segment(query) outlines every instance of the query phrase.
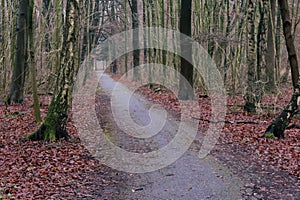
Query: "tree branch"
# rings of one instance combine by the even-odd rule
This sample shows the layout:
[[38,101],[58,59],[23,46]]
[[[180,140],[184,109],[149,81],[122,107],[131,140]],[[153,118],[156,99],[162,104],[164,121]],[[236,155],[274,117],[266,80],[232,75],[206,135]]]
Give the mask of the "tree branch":
[[235,122],[227,120],[219,121],[213,121],[202,118],[193,117],[192,115],[193,120],[194,119],[199,120],[211,123],[220,123],[235,124],[261,124],[257,122],[247,121],[239,121]]

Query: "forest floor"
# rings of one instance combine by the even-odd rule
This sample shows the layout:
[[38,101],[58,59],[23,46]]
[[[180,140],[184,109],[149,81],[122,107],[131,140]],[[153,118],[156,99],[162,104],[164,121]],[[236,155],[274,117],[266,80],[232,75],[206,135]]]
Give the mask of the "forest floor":
[[[163,186],[167,183],[158,180],[174,179],[177,172],[172,165],[168,167],[171,173],[166,174],[138,175],[113,170],[94,158],[82,144],[71,119],[68,125],[68,131],[74,140],[70,141],[61,140],[53,142],[21,142],[19,140],[39,127],[34,121],[31,96],[27,96],[23,105],[0,106],[0,199],[142,199],[149,190],[170,189]],[[238,178],[239,190],[233,194],[240,193],[242,199],[297,199],[300,195],[300,130],[295,128],[290,129],[285,132],[286,138],[279,140],[275,138],[265,138],[261,137],[269,124],[280,111],[273,109],[264,109],[258,114],[245,114],[242,107],[243,99],[240,95],[236,97],[228,97],[228,111],[226,115],[226,120],[232,122],[254,122],[258,124],[226,123],[217,145],[209,155],[209,161],[219,169],[214,176],[230,185],[231,177]],[[146,86],[139,89],[138,93],[154,103],[161,105],[174,114],[180,113],[180,107],[175,96],[169,90],[153,90]],[[286,88],[275,94],[266,94],[261,105],[270,108],[278,107],[283,108],[287,103],[292,93],[292,88]],[[202,111],[198,113],[200,131],[204,133],[208,126],[210,118],[210,98],[199,97],[199,105]],[[99,122],[111,124],[110,131],[117,128],[108,121],[110,113],[107,109],[111,101],[103,94],[99,94],[96,101],[99,106]],[[51,97],[47,96],[40,96],[41,111],[44,119]],[[194,156],[193,152],[197,152],[202,140],[197,137],[188,152],[187,157]],[[143,186],[140,182],[146,182],[153,185],[155,177],[160,184],[158,188]],[[207,166],[201,161],[195,161],[187,167],[193,168],[199,162],[203,166]],[[185,156],[176,162],[186,163]],[[204,194],[205,199],[218,199]],[[195,188],[189,187],[186,192],[193,192]],[[291,123],[300,124],[300,120],[296,119]],[[219,185],[218,179],[214,179],[215,183]],[[114,76],[115,81],[120,77]],[[186,181],[190,181],[189,176]]]

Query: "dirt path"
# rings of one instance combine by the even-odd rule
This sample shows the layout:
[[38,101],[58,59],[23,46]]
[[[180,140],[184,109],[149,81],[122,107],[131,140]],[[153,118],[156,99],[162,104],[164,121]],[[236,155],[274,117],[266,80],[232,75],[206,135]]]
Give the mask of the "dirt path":
[[133,175],[132,179],[129,183],[127,191],[124,191],[124,199],[200,199],[241,199],[242,197],[241,189],[244,183],[229,170],[210,158],[203,160],[198,159],[196,154],[192,152],[187,152],[186,154],[173,164],[167,167],[157,171],[145,174]]
[[[194,143],[182,157],[172,164],[161,169],[152,172],[136,174],[132,173],[125,173],[126,180],[120,193],[117,198],[120,199],[196,199],[245,199],[247,195],[252,197],[252,199],[259,199],[262,197],[258,194],[254,194],[247,181],[242,179],[237,176],[228,168],[220,163],[214,157],[209,156],[204,159],[199,159],[197,155],[199,149],[198,145]],[[141,153],[145,153],[156,150],[165,146],[176,134],[179,125],[178,117],[174,117],[172,114],[168,113],[166,123],[160,133],[152,137],[145,139],[138,139],[128,135],[118,128],[117,124],[114,121],[110,107],[111,106],[110,97],[112,89],[115,87],[116,82],[107,75],[103,75],[100,80],[100,83],[102,91],[99,97],[100,107],[96,108],[98,113],[101,126],[106,127],[109,132],[109,138],[113,143],[126,150]],[[130,114],[133,120],[138,124],[142,126],[148,125],[150,121],[148,109],[151,107],[151,103],[139,95],[135,94],[130,98]],[[158,109],[157,113],[152,113],[157,119],[163,118],[162,114]],[[201,140],[203,136],[199,132],[196,140]],[[128,95],[125,91],[123,95]]]

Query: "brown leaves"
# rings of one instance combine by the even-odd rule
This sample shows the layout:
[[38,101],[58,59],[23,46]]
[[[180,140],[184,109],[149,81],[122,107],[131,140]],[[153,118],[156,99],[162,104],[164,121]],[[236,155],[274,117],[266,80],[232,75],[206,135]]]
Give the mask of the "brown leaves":
[[[281,140],[261,137],[269,124],[280,111],[274,107],[284,107],[289,100],[290,95],[292,94],[292,88],[289,89],[284,89],[275,95],[265,95],[263,98],[262,106],[269,108],[257,114],[252,114],[244,113],[242,105],[244,104],[243,98],[242,96],[232,97],[228,97],[227,104],[231,105],[228,109],[226,120],[233,122],[242,121],[256,122],[259,124],[226,124],[223,130],[223,134],[220,139],[219,144],[226,144],[235,143],[241,147],[247,149],[246,155],[254,159],[258,158],[263,162],[267,161],[269,165],[273,166],[277,170],[284,170],[296,176],[300,179],[300,133],[299,129],[286,130],[286,138]],[[163,92],[157,93],[147,87],[143,87],[138,90],[140,92],[153,102],[162,104],[167,108],[180,112],[179,105],[175,95],[166,90]],[[198,98],[200,109],[198,113],[193,113],[193,116],[203,119],[210,120],[211,116],[211,107],[209,98]],[[202,120],[198,123],[202,127],[202,131],[208,128],[209,123]],[[294,120],[294,123],[300,124],[300,120]]]
[[[5,111],[5,106],[0,106],[0,118],[1,122],[0,131],[0,198],[9,199],[9,198],[22,199],[40,199],[51,198],[56,199],[61,198],[74,199],[89,196],[97,189],[99,193],[95,196],[100,196],[99,192],[103,192],[102,185],[102,176],[101,171],[109,169],[100,165],[97,160],[92,159],[87,150],[81,145],[75,129],[69,121],[68,130],[76,142],[69,142],[62,140],[51,142],[18,142],[21,138],[34,131],[39,127],[34,122],[33,112],[30,106],[32,104],[30,99],[26,99],[27,104],[10,106]],[[39,100],[45,104],[49,103],[49,97],[43,96]],[[100,181],[94,181],[93,178],[99,176]],[[46,111],[48,107],[42,107],[42,111]],[[98,171],[98,175],[94,175],[94,171]],[[113,181],[109,181],[110,185],[114,185]],[[88,186],[94,184],[93,188]],[[45,117],[45,112],[42,116]]]
[[[19,142],[20,139],[38,128],[34,120],[31,101],[28,97],[25,105],[13,105],[6,108],[4,105],[0,106],[0,198],[30,199],[61,198],[73,199],[78,198],[88,198],[92,199],[98,197],[110,199],[116,193],[119,182],[116,178],[122,179],[121,173],[116,173],[111,169],[99,164],[80,143],[75,130],[70,121],[68,127],[69,132],[76,142],[69,142],[62,140],[54,142]],[[259,114],[250,114],[244,113],[241,106],[244,102],[242,96],[232,98],[228,96],[228,109],[226,120],[233,122],[240,121],[251,121],[256,122],[260,124],[226,124],[217,147],[218,151],[226,151],[225,146],[235,147],[235,151],[242,152],[248,163],[255,163],[255,169],[261,173],[270,173],[265,170],[271,165],[277,171],[286,171],[300,178],[300,138],[299,129],[286,130],[286,138],[281,140],[261,137],[267,126],[279,111],[265,110]],[[155,90],[145,86],[138,91],[155,103],[159,103],[176,114],[181,112],[180,104],[176,96],[167,89]],[[290,90],[283,90],[279,96],[273,95],[264,95],[263,106],[271,107],[276,106],[283,107],[289,98]],[[191,112],[192,116],[211,120],[211,107],[209,98],[201,97],[199,101],[200,110]],[[207,121],[199,121],[201,132],[205,132],[209,124]],[[40,99],[42,105],[49,105],[50,98],[43,95]],[[43,119],[47,110],[46,106],[41,106]],[[299,120],[292,123],[300,124]],[[202,145],[199,141],[196,145]],[[106,192],[104,188],[110,188]]]

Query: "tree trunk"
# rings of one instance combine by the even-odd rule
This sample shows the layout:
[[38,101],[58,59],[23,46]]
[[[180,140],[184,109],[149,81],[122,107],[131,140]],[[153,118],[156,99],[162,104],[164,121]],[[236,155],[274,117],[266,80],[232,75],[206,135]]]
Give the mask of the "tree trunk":
[[0,78],[2,79],[0,92],[2,93],[2,94],[6,92],[6,86],[7,68],[7,59],[8,55],[7,50],[8,43],[7,40],[7,36],[9,33],[7,28],[6,21],[5,9],[6,7],[5,2],[6,1],[2,0],[0,9],[2,9],[1,18],[1,29],[0,33],[1,37],[1,52],[0,67],[1,73],[2,71]]
[[28,4],[28,0],[20,0],[19,3],[18,19],[17,23],[16,34],[16,42],[14,62],[13,72],[11,84],[9,93],[8,98],[8,104],[22,103],[24,99],[24,86],[26,73],[27,63],[27,53],[26,55],[27,49],[27,44],[26,40],[27,40],[26,34],[27,30],[27,22]]
[[[59,51],[62,47],[62,42],[61,37],[62,33],[63,15],[62,16],[63,10],[63,2],[61,1],[55,1],[53,7],[54,5],[53,27],[53,31],[52,36],[51,41],[49,45],[51,47],[51,51]],[[58,74],[58,69],[60,65],[60,53],[54,53],[49,55],[49,69],[48,73],[54,74]],[[51,75],[48,78],[46,87],[51,88],[49,92],[53,94],[53,89],[55,85],[55,76]],[[45,24],[42,30],[46,30]]]
[[270,14],[268,24],[268,34],[267,45],[266,64],[266,75],[267,77],[266,90],[270,92],[274,92],[276,88],[275,81],[275,70],[276,66],[275,61],[275,35],[275,25],[276,5],[276,1],[274,0],[270,0]]
[[63,45],[61,55],[61,60],[59,68],[53,97],[45,120],[39,129],[34,133],[29,136],[29,139],[34,140],[47,140],[45,141],[53,140],[64,137],[69,138],[66,128],[70,106],[71,102],[74,78],[76,76],[79,66],[79,53],[80,25],[80,18],[79,16],[80,12],[79,0],[68,0],[66,8],[66,19],[64,28]]
[[[192,48],[191,44],[187,41],[185,41],[186,36],[184,37],[181,36],[180,41],[181,39],[181,65],[180,72],[182,76],[180,78],[179,89],[179,93],[178,95],[180,100],[190,100],[194,98],[193,92],[188,88],[193,88],[193,65],[186,60],[188,57],[190,61],[191,59],[192,61]],[[192,4],[192,0],[182,0],[181,3],[180,25],[180,32],[190,37],[191,35],[191,18],[192,10],[191,8]],[[183,79],[185,78],[186,80]]]
[[[43,8],[42,12],[43,16],[45,16],[46,23],[48,26],[51,22],[50,15],[51,17],[50,13],[52,12],[48,11],[51,9],[51,1],[49,0],[44,0],[42,1],[43,3]],[[50,51],[51,46],[50,41],[51,34],[50,31],[49,32],[45,32],[45,34],[43,44],[46,52],[49,53]]]
[[248,59],[247,57],[248,66],[247,89],[245,97],[244,96],[246,103],[245,101],[244,110],[247,112],[256,112],[256,106],[260,100],[259,94],[258,96],[257,93],[257,89],[260,89],[257,85],[256,70],[256,53],[255,32],[255,22],[254,24],[255,16],[255,2],[254,0],[250,0],[249,2],[248,11],[248,41],[249,39],[248,46]]
[[140,79],[138,69],[137,67],[139,66],[140,60],[139,40],[139,33],[138,29],[139,27],[138,10],[138,0],[132,0],[132,29],[135,29],[135,31],[133,31],[133,48],[135,49],[133,52],[133,58],[134,76],[134,80],[137,81]]
[[288,2],[287,0],[279,0],[278,2],[280,7],[283,25],[283,30],[285,38],[291,70],[293,84],[294,92],[290,101],[278,118],[273,121],[266,130],[265,134],[272,134],[276,137],[280,138],[284,138],[284,132],[291,120],[297,112],[299,107],[300,101],[300,94],[299,75],[299,71],[296,51],[292,34],[292,26]]
[[143,59],[144,63],[147,63],[147,32],[145,30],[146,25],[147,27],[147,17],[148,17],[149,20],[150,17],[148,16],[147,15],[147,1],[143,1],[142,3],[143,9],[143,41],[145,49],[143,51]]
[[[127,22],[128,24],[127,9],[127,0],[125,0],[124,3],[124,15],[125,21],[124,19],[125,23],[124,21],[125,38],[125,52],[127,52],[128,46],[128,42],[127,33],[128,27]],[[126,53],[125,55],[125,59],[124,64],[126,77],[127,77],[128,65],[128,54]]]
[[[277,82],[281,82],[280,77],[281,58],[281,25],[281,17],[280,8],[277,8],[276,24],[275,35],[275,45],[276,51],[275,59],[276,71],[275,76],[276,74],[276,80]],[[283,81],[286,82],[288,81]]]
[[32,87],[32,91],[34,104],[34,116],[37,123],[40,123],[41,121],[40,108],[38,99],[36,79],[36,75],[35,56],[34,37],[34,20],[33,16],[34,12],[34,0],[29,0],[28,19],[28,44],[29,52],[29,60],[30,66],[29,66],[31,74]]
[[258,3],[259,5],[259,9],[260,17],[258,29],[257,38],[257,68],[256,72],[257,76],[257,80],[262,80],[262,71],[265,70],[266,70],[266,61],[267,47],[268,31],[269,9],[268,4],[269,4],[267,0],[263,0]]

